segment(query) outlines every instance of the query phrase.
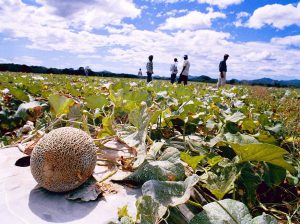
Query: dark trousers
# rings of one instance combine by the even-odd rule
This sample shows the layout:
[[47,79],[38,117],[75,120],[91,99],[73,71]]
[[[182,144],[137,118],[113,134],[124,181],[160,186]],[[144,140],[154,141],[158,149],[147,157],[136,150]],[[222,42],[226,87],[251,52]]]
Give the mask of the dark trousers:
[[147,83],[148,83],[152,81],[152,73],[147,72]]
[[181,84],[182,80],[185,86],[186,84],[187,86],[188,77],[189,76],[180,75],[180,76],[178,80],[178,84]]
[[172,73],[171,76],[171,83],[173,84],[175,82],[176,78],[176,74],[174,73]]

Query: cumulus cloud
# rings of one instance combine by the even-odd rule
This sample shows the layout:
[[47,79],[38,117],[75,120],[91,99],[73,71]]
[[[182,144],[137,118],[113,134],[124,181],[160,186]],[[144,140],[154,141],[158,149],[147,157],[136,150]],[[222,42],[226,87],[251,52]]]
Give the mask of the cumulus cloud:
[[184,1],[182,0],[151,0],[151,2],[156,3],[175,3],[180,1]]
[[208,13],[204,13],[197,11],[192,11],[185,15],[180,17],[171,17],[166,20],[165,23],[160,26],[159,29],[164,30],[177,30],[175,29],[182,30],[192,30],[202,28],[207,28],[211,27],[212,23],[212,20],[219,18],[226,18],[226,14],[219,12],[215,12],[212,10],[210,8]]
[[74,1],[66,0],[37,0],[37,2],[41,4],[45,10],[60,17],[66,18],[69,25],[78,28],[87,30],[91,30],[96,28],[100,28],[107,24],[119,24],[123,18],[135,18],[140,15],[141,11],[140,9],[136,8],[132,0],[78,0]]
[[241,12],[240,12],[236,14],[236,20],[233,24],[237,27],[239,27],[244,26],[243,21],[244,19],[250,16],[251,15],[247,12],[243,12],[245,11]]
[[247,26],[251,28],[259,29],[266,25],[270,25],[276,28],[281,29],[291,25],[296,25],[300,26],[300,3],[299,1],[298,5],[289,4],[285,5],[278,4],[266,5],[262,7],[255,10],[253,14],[249,19],[246,25]]
[[226,8],[230,5],[235,5],[233,4],[237,5],[244,1],[242,0],[198,0],[199,3],[206,3],[211,5],[215,5],[219,7],[220,8]]
[[[8,32],[14,38],[26,38],[32,42],[27,47],[34,49],[81,52],[95,52],[96,48],[105,46],[107,38],[106,36],[97,35],[91,32],[93,29],[105,26],[113,32],[117,32],[109,25],[122,27],[120,32],[125,32],[133,27],[129,25],[127,26],[122,24],[121,19],[127,17],[134,17],[139,14],[139,10],[134,5],[131,0],[120,0],[116,1],[100,0],[93,0],[83,8],[82,4],[86,1],[81,0],[79,1],[37,0],[40,5],[36,6],[26,4],[19,0],[2,0],[4,1],[0,8],[1,17],[0,26],[0,32]],[[93,5],[93,9],[89,8]]]
[[[299,46],[299,36],[291,36],[274,38],[269,42],[234,42],[230,33],[214,31],[209,29],[213,20],[217,18],[225,18],[224,14],[210,10],[206,13],[202,13],[200,17],[208,17],[202,21],[195,18],[185,20],[185,16],[176,18],[175,24],[182,25],[173,27],[167,19],[163,26],[168,25],[173,32],[167,32],[163,29],[145,30],[139,29],[131,24],[126,24],[123,19],[117,23],[103,23],[103,30],[99,32],[92,29],[86,29],[86,24],[83,20],[81,25],[74,26],[75,22],[70,22],[74,16],[73,9],[68,12],[59,11],[55,8],[56,4],[42,1],[38,5],[29,5],[20,0],[1,0],[6,3],[0,6],[1,19],[0,24],[0,31],[3,36],[9,38],[25,38],[27,47],[51,52],[55,57],[49,56],[49,60],[42,62],[40,58],[26,57],[22,56],[6,59],[4,53],[0,52],[0,61],[10,61],[15,63],[38,64],[55,67],[72,67],[77,68],[82,65],[88,65],[94,70],[109,70],[115,72],[124,72],[136,74],[138,67],[144,71],[148,55],[154,54],[154,71],[156,75],[169,76],[169,65],[174,57],[178,57],[180,66],[182,63],[182,56],[188,53],[191,64],[191,75],[207,75],[213,77],[218,77],[218,64],[225,53],[230,53],[228,64],[228,78],[238,78],[253,79],[259,77],[281,78],[290,73],[295,78],[299,78],[300,64],[300,51],[289,46],[293,45]],[[245,18],[246,14],[239,14],[236,18]]]
[[9,59],[1,58],[0,59],[0,63],[15,63],[19,64],[34,65],[41,65],[43,64],[41,60],[37,59],[36,57],[28,56],[20,56],[18,57],[14,57]]
[[175,15],[188,12],[188,10],[186,9],[176,10],[178,9],[174,9],[166,12],[159,12],[156,16],[156,17],[171,16],[175,16]]
[[300,35],[295,35],[293,36],[288,36],[280,38],[272,38],[271,41],[272,43],[277,44],[289,46],[293,46],[300,47]]

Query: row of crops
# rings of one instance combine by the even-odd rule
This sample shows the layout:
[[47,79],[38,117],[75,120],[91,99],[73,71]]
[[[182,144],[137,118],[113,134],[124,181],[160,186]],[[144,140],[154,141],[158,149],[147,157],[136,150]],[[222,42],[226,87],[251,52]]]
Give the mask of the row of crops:
[[[2,148],[8,145],[34,145],[42,135],[58,127],[69,126],[79,128],[90,134],[102,153],[102,161],[113,163],[118,169],[130,171],[129,175],[115,182],[142,189],[142,195],[136,202],[137,216],[129,215],[125,205],[115,212],[119,219],[119,223],[275,223],[297,223],[300,218],[299,184],[300,170],[299,154],[300,144],[300,90],[259,87],[231,86],[218,90],[212,85],[192,83],[187,86],[173,85],[164,81],[156,81],[147,85],[143,80],[54,75],[45,75],[14,73],[0,73],[0,129],[1,133],[0,144]],[[113,149],[112,145],[129,149],[128,153],[114,155],[105,152]]]

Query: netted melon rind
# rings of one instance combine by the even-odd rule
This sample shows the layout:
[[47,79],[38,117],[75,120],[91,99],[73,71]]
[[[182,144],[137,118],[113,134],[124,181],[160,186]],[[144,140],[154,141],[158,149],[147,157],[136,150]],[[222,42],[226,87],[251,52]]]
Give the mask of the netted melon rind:
[[31,172],[34,178],[39,184],[42,187],[50,191],[57,192],[63,192],[73,190],[85,182],[93,173],[97,159],[96,151],[97,149],[91,137],[86,133],[80,129],[69,127],[62,127],[64,128],[59,128],[52,131],[41,138],[35,147],[32,152],[30,161],[31,167]]

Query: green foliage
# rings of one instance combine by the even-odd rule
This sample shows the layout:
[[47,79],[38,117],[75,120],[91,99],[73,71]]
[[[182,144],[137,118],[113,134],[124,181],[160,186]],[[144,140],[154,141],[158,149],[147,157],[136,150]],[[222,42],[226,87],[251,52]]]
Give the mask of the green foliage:
[[245,223],[254,224],[258,223],[263,224],[276,224],[278,223],[275,218],[269,215],[265,215],[259,216],[253,219],[247,207],[243,203],[230,199],[224,199],[224,200],[213,202],[208,204],[203,207],[204,211],[203,211],[197,215],[191,220],[190,224],[213,224],[217,223],[224,224],[241,224]]
[[270,163],[284,168],[292,173],[293,173],[297,170],[295,168],[284,160],[283,156],[288,154],[289,153],[285,150],[277,146],[269,144],[249,144],[243,145],[233,144],[232,142],[231,146],[236,153],[240,158],[240,163],[246,162],[249,161],[261,161],[268,162]]
[[75,102],[73,99],[65,97],[57,94],[53,94],[55,95],[50,95],[48,98],[49,103],[51,107],[51,108],[56,116],[58,116],[64,114],[68,114],[70,110],[70,108]]
[[187,153],[183,152],[181,152],[180,157],[181,160],[185,162],[194,170],[196,170],[196,168],[200,161],[204,158],[205,158],[205,155],[197,156],[191,156]]
[[[291,90],[291,95],[285,96],[285,90],[271,88],[259,95],[249,87],[228,87],[217,90],[213,86],[191,82],[188,86],[171,85],[164,81],[155,81],[147,86],[144,80],[55,75],[38,75],[15,73],[0,73],[0,146],[13,143],[18,143],[28,136],[45,130],[65,126],[71,126],[83,129],[99,142],[100,147],[113,136],[119,144],[132,151],[130,159],[117,157],[118,164],[134,170],[124,181],[144,187],[151,196],[144,196],[137,201],[138,215],[137,219],[130,217],[125,208],[120,210],[120,223],[151,223],[161,218],[172,203],[166,203],[164,207],[162,201],[177,201],[176,206],[187,201],[190,194],[185,195],[183,201],[179,200],[184,194],[190,176],[185,180],[187,171],[201,175],[201,182],[195,181],[191,186],[200,192],[204,192],[205,203],[212,201],[211,197],[207,197],[208,190],[217,199],[230,197],[240,200],[252,208],[258,206],[258,199],[262,197],[258,187],[266,184],[274,190],[282,189],[282,184],[289,183],[289,187],[281,201],[286,201],[296,210],[293,190],[299,183],[299,148],[300,144],[299,135],[299,90]],[[76,198],[91,198],[97,196],[92,191],[79,195],[72,195]],[[266,215],[254,219],[253,223],[262,222],[271,218]],[[283,212],[289,211],[292,221],[297,217],[288,207]],[[273,209],[277,206],[270,202],[263,205]],[[194,197],[191,201],[196,201],[196,207],[203,203]],[[33,126],[28,128],[28,122],[33,122]],[[187,163],[193,170],[185,169]],[[176,207],[170,210],[180,212]],[[187,192],[193,191],[189,186]],[[265,97],[268,92],[270,97]],[[118,147],[117,152],[122,152]]]
[[85,98],[87,99],[85,99],[87,107],[91,109],[95,109],[100,108],[100,109],[104,106],[106,106],[109,102],[106,97],[107,96],[101,95],[98,95],[94,96],[89,96]]

